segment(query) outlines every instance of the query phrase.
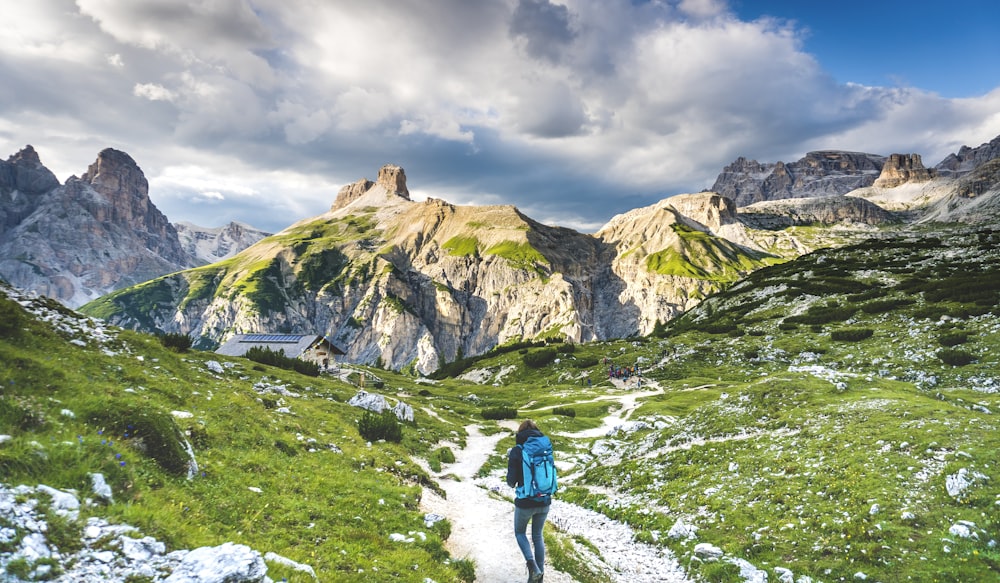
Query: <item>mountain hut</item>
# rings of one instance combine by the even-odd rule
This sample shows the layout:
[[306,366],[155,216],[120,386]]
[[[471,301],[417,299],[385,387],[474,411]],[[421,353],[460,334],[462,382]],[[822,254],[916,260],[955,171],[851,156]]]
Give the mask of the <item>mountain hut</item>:
[[244,356],[249,349],[256,347],[263,348],[276,352],[282,352],[285,356],[315,363],[324,370],[335,364],[335,356],[346,353],[334,345],[325,336],[317,335],[287,334],[236,334],[219,347],[215,353],[231,356]]

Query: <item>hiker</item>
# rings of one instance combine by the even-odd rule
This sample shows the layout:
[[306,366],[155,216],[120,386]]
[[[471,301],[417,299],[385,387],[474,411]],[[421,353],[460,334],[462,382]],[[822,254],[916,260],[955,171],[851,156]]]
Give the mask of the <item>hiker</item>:
[[[508,453],[507,484],[515,489],[514,531],[516,540],[525,560],[529,574],[528,583],[539,583],[543,581],[545,551],[543,536],[543,527],[551,505],[551,495],[556,491],[556,473],[550,440],[539,429],[533,420],[524,420],[517,429],[516,444]],[[534,468],[529,468],[536,478],[526,474],[526,461],[536,460]],[[531,521],[531,537],[530,544],[526,531],[529,520]]]

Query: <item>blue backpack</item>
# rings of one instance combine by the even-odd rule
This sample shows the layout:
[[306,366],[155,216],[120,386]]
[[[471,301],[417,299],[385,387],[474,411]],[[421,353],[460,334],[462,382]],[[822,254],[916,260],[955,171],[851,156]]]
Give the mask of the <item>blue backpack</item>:
[[557,475],[551,442],[547,436],[531,436],[520,447],[522,451],[523,484],[516,488],[515,493],[517,498],[545,499],[555,493],[557,489]]

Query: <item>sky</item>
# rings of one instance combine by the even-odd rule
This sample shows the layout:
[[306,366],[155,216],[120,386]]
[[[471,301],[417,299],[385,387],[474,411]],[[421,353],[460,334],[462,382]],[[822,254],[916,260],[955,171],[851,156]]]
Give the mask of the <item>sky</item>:
[[153,203],[170,219],[214,228],[235,220],[272,232],[328,210],[340,188],[361,178],[374,179],[382,164],[402,165],[413,200],[432,197],[463,205],[511,204],[539,222],[593,233],[617,214],[678,194],[708,189],[725,166],[740,156],[764,162],[793,161],[814,150],[837,149],[881,154],[918,152],[930,167],[964,145],[979,146],[1000,133],[1000,1],[970,0],[948,4],[917,0],[844,0],[834,3],[785,0],[0,0],[0,13],[9,25],[0,37],[0,158],[11,156],[30,143],[60,180],[83,174],[104,147],[126,151],[146,173]]

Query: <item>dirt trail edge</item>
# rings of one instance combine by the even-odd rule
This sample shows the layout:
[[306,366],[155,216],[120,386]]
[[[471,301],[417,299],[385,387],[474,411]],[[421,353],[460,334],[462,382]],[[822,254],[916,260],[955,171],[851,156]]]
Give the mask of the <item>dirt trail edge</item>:
[[[467,447],[455,451],[456,463],[446,465],[435,475],[447,496],[447,500],[428,489],[424,490],[421,505],[424,512],[437,514],[448,518],[452,527],[446,546],[453,557],[475,561],[477,583],[509,583],[526,579],[527,572],[513,535],[513,490],[507,486],[502,475],[495,474],[479,479],[476,475],[505,433],[488,436],[481,433],[478,425],[466,427],[468,434]],[[611,581],[625,583],[677,583],[689,581],[670,551],[634,541],[632,529],[601,514],[555,499],[548,520],[564,534],[583,537],[598,549],[600,556],[594,555],[579,544],[578,549],[591,563],[591,567],[605,573]],[[574,583],[573,577],[555,570],[547,560],[545,583]]]

